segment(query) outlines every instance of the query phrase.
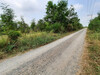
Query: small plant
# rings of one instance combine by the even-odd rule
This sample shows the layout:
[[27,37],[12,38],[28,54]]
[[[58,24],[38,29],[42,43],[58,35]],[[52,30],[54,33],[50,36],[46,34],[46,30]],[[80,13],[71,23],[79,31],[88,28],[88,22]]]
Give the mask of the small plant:
[[11,42],[12,41],[17,41],[18,37],[22,35],[21,34],[19,31],[10,30],[12,31],[9,31],[8,36]]

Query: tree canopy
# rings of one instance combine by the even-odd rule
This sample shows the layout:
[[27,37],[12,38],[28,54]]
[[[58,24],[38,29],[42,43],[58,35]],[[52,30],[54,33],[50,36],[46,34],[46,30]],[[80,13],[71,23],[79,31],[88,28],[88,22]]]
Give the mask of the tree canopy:
[[[46,23],[47,21],[49,25],[47,25],[47,27],[49,30],[54,30],[52,31],[56,30],[57,27],[58,28],[59,25],[59,30],[58,32],[61,32],[62,27],[64,32],[75,30],[81,29],[83,27],[81,23],[80,24],[80,19],[78,17],[77,12],[75,12],[75,10],[73,6],[71,4],[71,6],[68,10],[68,6],[66,5],[68,5],[67,1],[61,1],[56,4],[55,4],[51,1],[49,1],[47,5],[46,11],[46,15],[44,19],[45,19]],[[54,27],[56,28],[53,29],[51,28]],[[56,26],[51,26],[54,25]],[[58,25],[56,25],[57,23]]]
[[60,33],[65,32],[77,30],[82,28],[83,27],[81,23],[80,24],[80,19],[78,17],[77,13],[72,5],[70,6],[72,7],[68,8],[68,4],[67,1],[62,0],[60,1],[56,4],[52,2],[54,1],[48,1],[47,5],[46,6],[46,14],[44,18],[39,20],[36,24],[34,19],[33,21],[32,19],[31,25],[29,25],[25,22],[23,17],[21,17],[21,21],[18,21],[18,22],[14,20],[15,16],[14,12],[11,8],[10,9],[8,5],[3,4],[1,7],[3,11],[2,15],[1,13],[0,28],[0,32],[4,31],[2,32],[6,31],[8,32],[10,30],[21,31],[23,33],[27,33],[31,31],[29,30],[36,31],[48,31],[48,32],[52,31],[56,33]]
[[88,28],[91,30],[95,31],[100,32],[100,13],[98,13],[98,16],[91,20],[90,21]]

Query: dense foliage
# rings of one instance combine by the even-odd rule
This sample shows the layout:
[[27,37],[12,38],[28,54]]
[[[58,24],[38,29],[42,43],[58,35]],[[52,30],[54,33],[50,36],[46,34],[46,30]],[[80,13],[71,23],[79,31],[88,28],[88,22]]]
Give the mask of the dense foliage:
[[89,26],[87,27],[91,30],[95,31],[100,32],[100,13],[98,13],[98,16],[91,20]]
[[72,6],[68,9],[67,3],[68,5],[67,1],[61,1],[56,4],[55,4],[51,1],[50,0],[47,4],[46,9],[46,17],[45,15],[44,19],[40,19],[36,25],[35,20],[32,20],[30,27],[27,23],[26,24],[23,17],[21,17],[21,21],[16,22],[14,19],[15,17],[15,15],[12,9],[10,8],[9,7],[9,6],[4,4],[1,6],[3,11],[2,15],[1,13],[0,28],[0,33],[1,33],[4,34],[2,33],[7,34],[10,30],[21,31],[23,33],[29,33],[31,31],[46,31],[50,32],[51,31],[55,33],[61,33],[71,31],[77,30],[82,28],[82,24],[80,24],[80,19],[78,17],[76,12],[75,11],[73,6]]
[[19,31],[17,31],[11,30],[10,32],[9,30],[8,36],[11,41],[16,40],[17,42],[18,37],[21,35]]
[[47,23],[48,21],[48,25],[46,25],[46,29],[50,31],[53,30],[53,31],[58,33],[61,32],[65,32],[75,30],[81,29],[83,27],[81,23],[80,25],[80,19],[78,19],[77,13],[75,11],[73,6],[69,7],[71,8],[69,9],[68,10],[67,3],[66,1],[61,1],[57,4],[53,4],[52,0],[51,2],[50,0],[47,5],[46,12],[47,15],[46,15],[44,19]]
[[3,12],[4,13],[0,14],[0,58],[5,57],[4,55],[8,54],[9,53],[13,54],[13,52],[17,52],[17,51],[19,52],[24,51],[24,50],[33,48],[46,44],[59,38],[64,34],[58,34],[60,33],[64,33],[77,30],[82,28],[83,27],[81,23],[80,25],[80,19],[78,17],[77,13],[75,11],[73,6],[72,5],[69,9],[66,1],[61,1],[56,4],[55,4],[51,1],[50,0],[47,4],[46,9],[46,14],[43,19],[40,19],[36,24],[35,20],[32,20],[31,24],[29,25],[26,23],[23,17],[22,16],[20,21],[16,21],[15,18],[16,17],[13,10],[8,6],[10,5],[2,4],[1,9],[2,7]]
[[1,5],[3,12],[3,14],[1,14],[1,24],[2,22],[1,26],[0,24],[2,31],[7,31],[11,29],[16,30],[17,28],[17,24],[14,20],[15,15],[14,14],[12,9],[10,8],[8,8],[8,5],[7,7],[4,3],[2,7]]
[[29,32],[29,28],[28,24],[26,24],[23,18],[24,17],[21,17],[21,21],[18,22],[18,29],[23,33],[28,33]]
[[35,22],[34,18],[31,23],[31,28],[33,31],[36,25]]

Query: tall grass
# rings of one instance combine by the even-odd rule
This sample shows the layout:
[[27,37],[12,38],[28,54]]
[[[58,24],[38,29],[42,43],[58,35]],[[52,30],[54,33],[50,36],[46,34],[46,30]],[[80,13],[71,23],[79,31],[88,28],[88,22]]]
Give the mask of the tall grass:
[[18,38],[17,42],[13,43],[9,43],[9,40],[7,35],[1,36],[0,37],[0,59],[1,59],[11,56],[18,54],[16,53],[20,53],[30,50],[28,49],[33,49],[44,45],[49,43],[60,38],[70,34],[74,32],[76,31],[74,31],[72,32],[70,32],[61,34],[59,33],[60,34],[49,32],[51,33],[43,32],[33,32],[25,34],[22,34],[21,37]]
[[59,38],[60,36],[57,34],[53,35],[55,34],[51,33],[53,34],[44,32],[40,33],[39,31],[39,33],[31,34],[26,35],[20,38],[19,39],[17,44],[19,48],[20,51],[23,51],[31,48],[35,48],[46,44],[55,40]]
[[88,37],[90,41],[95,40],[99,40],[100,42],[100,32],[98,32],[88,31],[88,35],[90,35]]
[[0,36],[0,48],[5,46],[7,44],[8,40],[8,36],[7,35],[4,35]]
[[15,54],[20,52],[24,52],[30,49],[31,49],[44,45],[57,39],[61,37],[60,35],[62,34],[49,33],[45,32],[31,32],[33,33],[26,34],[22,34],[22,36],[18,38],[18,41],[12,44],[13,43],[9,43],[9,40],[7,35],[1,36],[0,37],[0,58],[3,58],[5,53],[5,55],[10,55]]
[[87,53],[85,53],[89,55],[83,57],[87,57],[85,58],[83,63],[85,64],[82,64],[86,66],[83,66],[83,69],[81,74],[79,75],[100,75],[100,33],[91,31],[88,30],[87,35],[87,49],[86,47]]

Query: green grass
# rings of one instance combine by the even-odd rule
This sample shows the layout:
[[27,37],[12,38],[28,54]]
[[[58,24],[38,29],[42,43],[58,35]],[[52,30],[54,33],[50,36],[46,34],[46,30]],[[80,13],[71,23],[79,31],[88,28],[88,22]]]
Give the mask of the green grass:
[[25,34],[23,34],[18,38],[17,42],[16,42],[12,44],[10,43],[7,35],[0,36],[0,59],[3,59],[9,57],[17,55],[16,54],[25,52],[31,50],[29,49],[33,49],[44,45],[56,40],[60,38],[70,34],[74,32],[76,31],[74,31],[72,32],[70,32],[61,34],[59,33],[60,34],[56,33],[49,32],[51,33],[43,32],[33,32]]
[[34,48],[44,45],[57,39],[60,38],[59,34],[50,33],[42,32],[43,33],[38,32],[40,33],[30,34],[26,35],[20,38],[19,39],[17,45],[19,48],[18,50],[21,51],[28,50],[26,49]]
[[4,35],[0,36],[0,59],[3,59],[9,57],[17,55],[16,54],[25,52],[31,49],[32,49],[42,46],[51,42],[65,36],[70,34],[74,32],[72,32],[60,34],[49,32],[51,33],[43,32],[33,32],[26,34],[22,34],[21,37],[18,38],[17,42],[12,44],[10,43],[7,35]]
[[0,48],[3,47],[7,44],[8,40],[8,39],[7,35],[4,35],[0,36]]
[[91,31],[88,30],[87,35],[87,41],[88,45],[87,48],[88,52],[87,50],[88,54],[87,52],[88,56],[86,57],[89,57],[85,59],[85,60],[87,64],[84,66],[83,65],[83,69],[84,73],[80,75],[100,75],[100,33]]

